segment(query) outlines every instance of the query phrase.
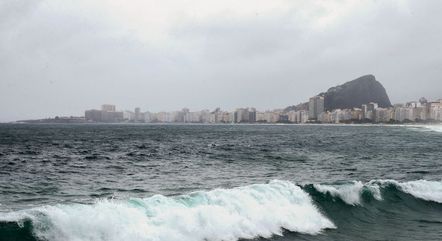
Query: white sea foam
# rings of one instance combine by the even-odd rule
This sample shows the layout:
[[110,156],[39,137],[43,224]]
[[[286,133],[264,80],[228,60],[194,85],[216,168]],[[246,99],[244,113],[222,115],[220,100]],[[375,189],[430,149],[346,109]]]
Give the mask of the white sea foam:
[[375,185],[365,184],[359,181],[354,181],[353,183],[338,185],[330,185],[314,184],[314,188],[318,191],[322,193],[327,193],[335,197],[339,197],[341,200],[350,205],[361,205],[361,195],[364,189],[370,191],[377,200],[382,200],[379,187]]
[[428,125],[424,127],[428,129],[429,129],[429,130],[437,132],[441,132],[442,134],[442,125]]
[[373,197],[378,200],[382,200],[381,188],[390,185],[394,185],[401,191],[420,199],[442,203],[442,182],[434,181],[420,180],[404,182],[400,182],[393,180],[373,180],[364,184],[362,182],[358,181],[348,184],[334,185],[330,185],[314,184],[314,188],[319,192],[326,193],[339,198],[346,203],[350,205],[360,205],[362,192],[366,190],[372,193]]
[[442,203],[442,182],[434,181],[420,180],[404,182],[400,182],[393,180],[382,180],[376,181],[382,185],[386,185],[391,184],[397,186],[400,190],[413,196],[420,199],[441,203]]
[[[48,206],[22,212],[19,218],[29,218],[33,221],[35,234],[42,239],[51,240],[94,241],[149,240],[156,241],[167,240],[176,241],[196,240],[194,241],[212,240],[216,241],[227,240],[249,239],[260,236],[267,237],[274,235],[281,235],[283,228],[295,232],[315,234],[326,228],[335,228],[334,224],[317,210],[308,194],[299,187],[290,182],[284,181],[273,181],[268,184],[259,184],[231,189],[218,189],[206,192],[198,192],[176,197],[167,197],[159,195],[144,199],[132,199],[126,202],[103,200],[93,205],[68,205]],[[15,213],[9,215],[9,219],[18,218]]]
[[422,131],[429,131],[442,133],[442,125],[403,125],[413,130]]

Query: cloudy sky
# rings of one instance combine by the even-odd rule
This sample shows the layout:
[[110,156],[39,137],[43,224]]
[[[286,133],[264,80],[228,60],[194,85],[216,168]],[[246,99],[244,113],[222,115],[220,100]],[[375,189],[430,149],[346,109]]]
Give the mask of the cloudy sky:
[[46,117],[58,115],[82,115],[85,109],[97,108],[104,103],[116,104],[118,109],[131,109],[138,107],[145,111],[170,111],[187,107],[192,110],[222,108],[230,111],[237,107],[253,106],[261,110],[279,108],[305,101],[308,97],[365,74],[374,74],[386,89],[393,103],[415,100],[422,96],[433,99],[442,97],[442,1],[360,1],[224,0],[220,1],[198,0],[65,0],[1,0],[0,5],[0,121]]

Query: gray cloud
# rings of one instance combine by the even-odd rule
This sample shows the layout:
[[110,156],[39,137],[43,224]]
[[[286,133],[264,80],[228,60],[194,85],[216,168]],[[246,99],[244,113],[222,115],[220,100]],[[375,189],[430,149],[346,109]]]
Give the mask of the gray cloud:
[[63,115],[81,115],[84,109],[97,107],[103,103],[115,103],[121,110],[139,106],[144,110],[158,111],[185,108],[197,109],[221,107],[227,109],[244,106],[254,106],[260,109],[280,108],[304,101],[309,97],[330,87],[369,73],[374,74],[385,86],[393,102],[402,102],[425,96],[431,99],[442,98],[441,66],[442,62],[441,32],[442,20],[437,11],[442,5],[439,1],[410,1],[407,9],[401,9],[393,2],[376,2],[368,8],[358,8],[335,21],[331,24],[317,27],[311,22],[323,14],[321,8],[307,12],[308,18],[302,8],[288,4],[286,10],[238,17],[227,17],[220,15],[210,15],[206,18],[194,20],[190,18],[180,22],[173,22],[163,43],[152,43],[138,37],[136,33],[122,27],[101,14],[93,15],[89,12],[59,11],[46,2],[27,5],[30,1],[5,1],[0,7],[0,52],[0,121]]

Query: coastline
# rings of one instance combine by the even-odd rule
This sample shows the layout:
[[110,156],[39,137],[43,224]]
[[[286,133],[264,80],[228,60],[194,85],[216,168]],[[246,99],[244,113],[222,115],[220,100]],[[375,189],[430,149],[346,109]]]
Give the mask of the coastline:
[[279,125],[290,126],[292,125],[297,126],[405,126],[409,127],[416,126],[438,126],[442,125],[442,121],[434,122],[419,122],[397,123],[264,123],[260,122],[252,123],[200,123],[166,122],[61,122],[23,121],[18,121],[14,122],[0,122],[0,125],[9,124],[19,124],[21,125],[26,124],[47,125],[51,124],[58,125],[67,125],[65,124],[74,125],[185,125],[220,126],[224,125],[229,126],[281,126]]

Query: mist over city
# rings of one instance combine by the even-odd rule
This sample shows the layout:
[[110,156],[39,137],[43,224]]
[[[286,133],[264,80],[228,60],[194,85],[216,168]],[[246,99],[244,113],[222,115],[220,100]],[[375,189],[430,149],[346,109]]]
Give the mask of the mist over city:
[[228,111],[243,107],[254,107],[262,111],[276,109],[298,104],[327,89],[367,74],[373,74],[386,88],[393,104],[417,100],[422,96],[432,101],[441,98],[441,47],[442,37],[439,30],[442,26],[438,10],[442,7],[440,1],[200,1],[85,1],[7,0],[0,3],[0,121],[11,121],[59,116],[82,116],[85,110],[107,103],[115,104],[122,110],[132,110],[137,107],[150,112],[173,111],[188,108],[195,111],[206,109],[213,110],[218,107]]

